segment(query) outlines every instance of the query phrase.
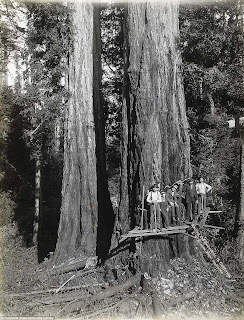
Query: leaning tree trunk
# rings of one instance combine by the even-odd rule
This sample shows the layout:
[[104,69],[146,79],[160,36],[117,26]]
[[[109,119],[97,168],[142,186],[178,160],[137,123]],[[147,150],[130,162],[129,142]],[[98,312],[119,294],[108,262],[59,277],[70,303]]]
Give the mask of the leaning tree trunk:
[[[181,59],[178,46],[179,31],[178,26],[178,6],[170,1],[161,3],[152,2],[128,4],[127,11],[125,15],[125,32],[128,36],[125,41],[125,48],[124,97],[122,114],[123,120],[122,162],[121,199],[119,213],[120,222],[123,234],[134,227],[139,219],[138,215],[137,206],[141,204],[141,197],[143,185],[147,191],[151,185],[157,181],[162,185],[171,184],[177,180],[191,175],[190,158],[190,144],[188,132],[189,128],[186,116],[185,103],[182,80],[180,71],[181,67]],[[164,261],[169,260],[170,254],[170,243],[165,240],[145,240],[142,251],[142,255],[150,257],[155,255],[154,266],[164,257]]]
[[62,191],[62,201],[60,222],[58,234],[58,239],[55,252],[55,262],[62,261],[67,258],[76,256],[82,254],[95,255],[96,245],[97,221],[97,188],[94,123],[93,108],[93,6],[89,3],[76,2],[73,6],[73,50],[70,54],[69,59],[69,68],[68,85],[70,97],[65,114],[64,147],[64,161]]

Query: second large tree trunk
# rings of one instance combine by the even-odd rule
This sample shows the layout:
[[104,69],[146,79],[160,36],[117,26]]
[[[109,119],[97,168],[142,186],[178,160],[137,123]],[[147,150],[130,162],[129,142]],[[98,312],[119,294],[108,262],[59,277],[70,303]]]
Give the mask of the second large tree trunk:
[[[177,180],[191,175],[190,158],[190,142],[188,132],[189,128],[186,116],[185,103],[182,80],[180,72],[181,66],[181,60],[178,45],[178,6],[173,3],[157,3],[150,2],[129,4],[125,16],[125,32],[128,36],[125,42],[125,69],[124,78],[125,84],[123,108],[123,126],[121,198],[119,213],[119,219],[123,234],[134,226],[139,219],[136,207],[141,204],[141,197],[143,185],[147,191],[154,182],[159,181],[162,185],[171,184]],[[169,260],[169,244],[161,240],[155,240],[153,244],[150,239],[143,247],[150,255],[154,255],[159,261],[162,257]]]

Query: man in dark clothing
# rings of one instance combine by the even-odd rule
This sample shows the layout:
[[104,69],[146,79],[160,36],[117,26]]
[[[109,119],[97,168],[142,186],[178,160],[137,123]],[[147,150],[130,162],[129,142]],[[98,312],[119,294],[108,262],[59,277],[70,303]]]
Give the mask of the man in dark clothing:
[[186,211],[186,219],[187,221],[191,221],[195,218],[196,210],[196,205],[198,202],[198,195],[196,190],[196,186],[193,180],[194,179],[190,179],[188,183],[184,185],[183,190],[185,193]]
[[169,220],[172,220],[174,226],[178,221],[179,223],[179,213],[178,196],[178,191],[177,193],[178,188],[178,184],[175,184],[171,187],[173,188],[169,188],[166,193],[166,198],[170,207],[170,213],[171,219]]

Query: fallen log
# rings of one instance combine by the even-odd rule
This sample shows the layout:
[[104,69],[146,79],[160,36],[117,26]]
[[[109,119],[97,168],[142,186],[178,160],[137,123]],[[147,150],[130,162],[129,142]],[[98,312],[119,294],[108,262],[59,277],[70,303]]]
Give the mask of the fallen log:
[[81,259],[83,260],[73,262],[73,263],[66,264],[54,267],[50,270],[50,274],[53,275],[64,273],[65,273],[76,270],[83,269],[86,265],[87,259]]
[[90,297],[88,303],[84,304],[79,298],[76,299],[61,310],[59,313],[64,310],[68,308],[68,310],[70,313],[74,311],[76,311],[89,306],[95,303],[113,296],[116,294],[128,289],[134,285],[138,284],[142,279],[143,275],[142,274],[138,274],[131,278],[130,278],[123,283],[121,284],[115,285],[106,289],[102,290]]
[[[59,289],[60,288],[55,288],[53,289],[41,290],[39,291],[25,292],[13,294],[4,294],[3,292],[2,296],[7,297],[23,297],[31,295],[37,295],[49,293],[56,293],[57,289]],[[96,283],[92,284],[86,284],[77,286],[62,288],[57,292],[62,292],[74,290],[78,290],[84,288],[101,286],[102,287],[108,285],[108,283]]]
[[135,276],[131,278],[130,278],[123,283],[110,287],[95,294],[89,300],[89,304],[91,304],[110,297],[124,290],[126,290],[128,289],[142,280],[142,274],[139,274]]
[[42,305],[44,307],[48,305],[60,305],[65,303],[66,304],[75,299],[77,299],[77,297],[81,300],[86,300],[89,296],[90,295],[86,292],[87,293],[82,292],[80,293],[72,292],[72,295],[67,294],[67,293],[64,295],[53,295],[50,297],[45,297],[45,299],[41,299],[37,301],[33,301],[25,303],[25,304],[29,306]]
[[[140,291],[139,290],[138,288],[132,295],[129,295],[123,299],[107,307],[101,309],[92,313],[87,314],[85,317],[86,318],[94,318],[98,316],[101,318],[101,315],[109,311],[118,307],[122,304],[123,304],[129,300],[134,299],[135,299],[134,296],[136,294]],[[138,304],[139,306],[139,301]]]

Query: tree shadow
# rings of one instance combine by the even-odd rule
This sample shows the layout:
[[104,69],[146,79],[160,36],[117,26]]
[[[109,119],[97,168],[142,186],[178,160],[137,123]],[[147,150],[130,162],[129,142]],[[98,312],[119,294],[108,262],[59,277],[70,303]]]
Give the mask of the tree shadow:
[[32,245],[33,222],[34,212],[34,205],[33,207],[34,199],[34,162],[31,158],[30,148],[26,144],[24,140],[24,135],[25,121],[21,114],[23,107],[19,104],[13,101],[13,96],[11,99],[11,92],[7,91],[3,97],[3,101],[7,104],[6,108],[8,108],[9,112],[10,125],[7,139],[6,160],[4,171],[5,175],[1,182],[0,188],[5,191],[11,191],[12,198],[15,202],[15,207],[13,219],[17,224],[19,233],[23,238],[24,243],[28,247]]
[[41,170],[42,174],[41,187],[42,185],[41,204],[41,212],[39,224],[38,245],[38,261],[40,262],[44,260],[44,258],[49,256],[50,252],[54,252],[55,250],[58,235],[58,231],[60,216],[61,200],[62,178],[62,162],[55,159],[53,159],[43,165]]

